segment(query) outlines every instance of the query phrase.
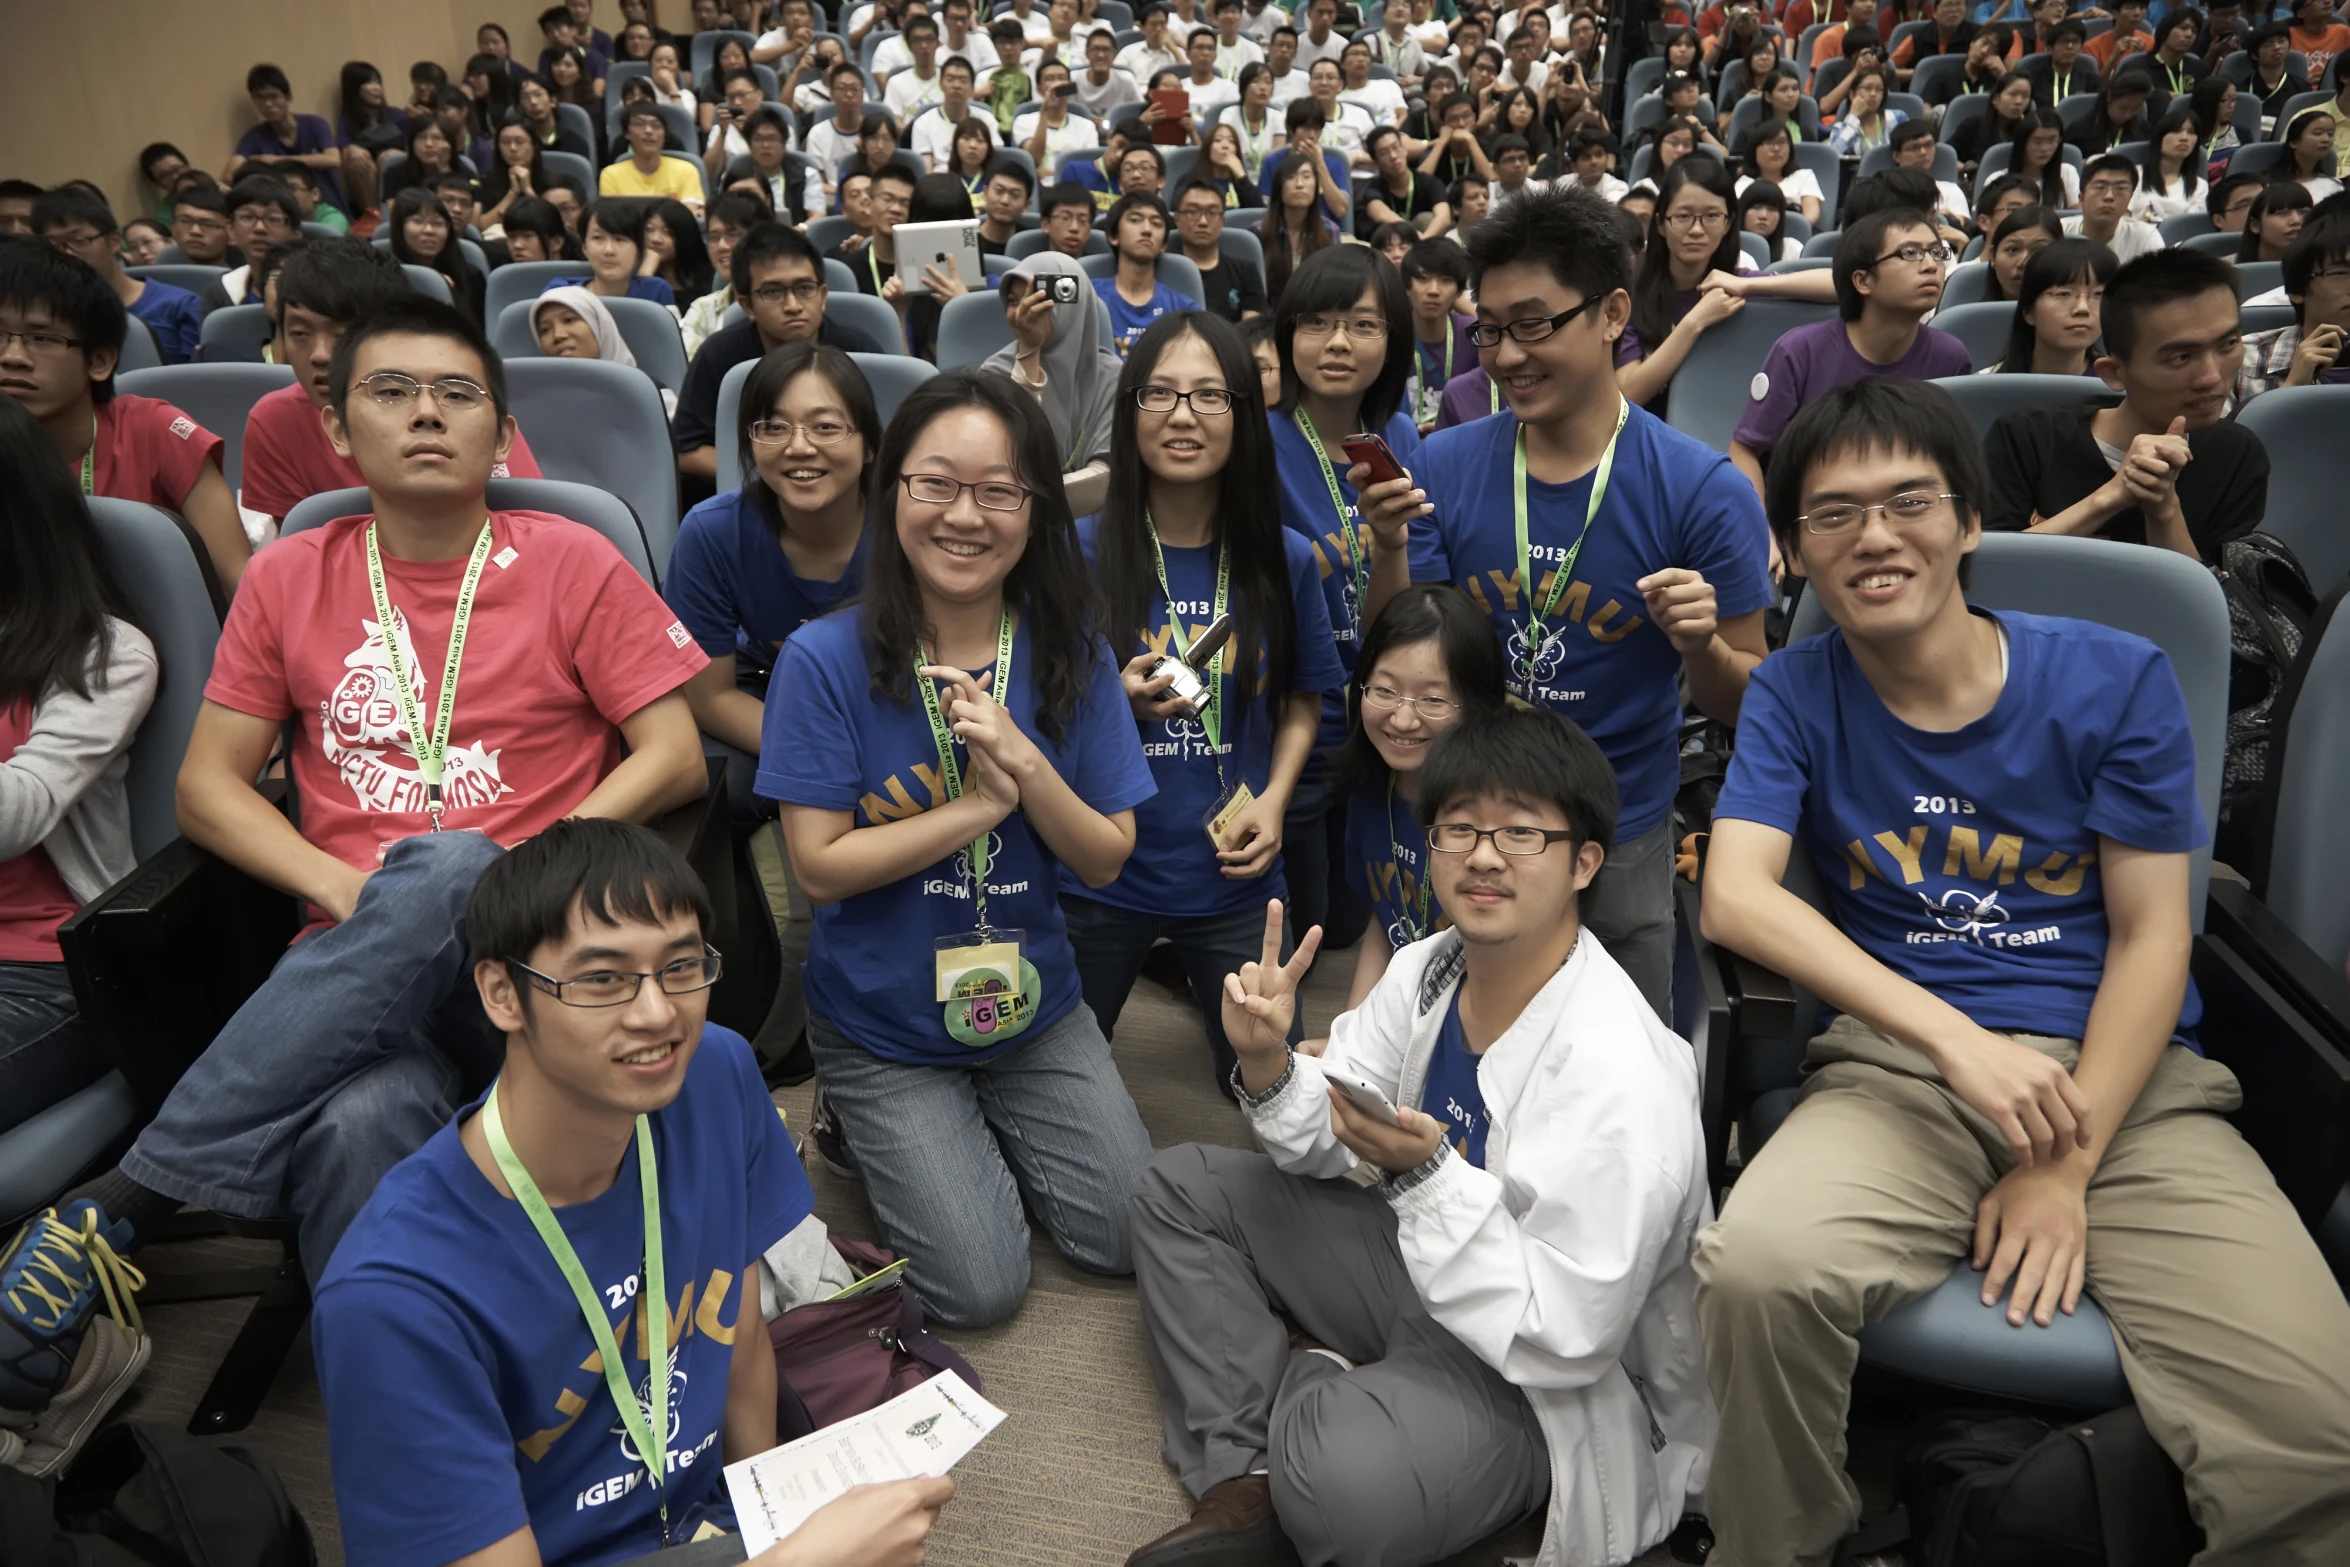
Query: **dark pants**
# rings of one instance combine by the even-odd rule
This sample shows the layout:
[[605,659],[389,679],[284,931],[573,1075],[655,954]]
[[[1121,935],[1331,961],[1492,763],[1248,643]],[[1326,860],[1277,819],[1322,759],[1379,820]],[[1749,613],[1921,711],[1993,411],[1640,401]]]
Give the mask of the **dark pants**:
[[0,1133],[12,1129],[101,1078],[109,1068],[108,1059],[80,1017],[64,964],[0,962]]
[[[1225,977],[1261,957],[1265,916],[1262,904],[1231,913],[1189,919],[1151,915],[1064,893],[1062,906],[1086,1002],[1105,1036],[1114,1040],[1116,1023],[1148,950],[1161,935],[1170,940],[1184,967],[1209,1042],[1216,1086],[1228,1096],[1237,1058],[1222,1029],[1221,1006]],[[1302,1014],[1293,1019],[1290,1038],[1293,1045],[1304,1038]],[[1285,931],[1282,950],[1286,958],[1294,943]],[[1300,928],[1293,918],[1287,922],[1290,933]]]
[[1328,782],[1301,784],[1283,821],[1283,874],[1288,890],[1288,927],[1295,936],[1319,924],[1323,929],[1323,950],[1345,949],[1363,936],[1370,909],[1349,887],[1344,872],[1345,808],[1330,797]]

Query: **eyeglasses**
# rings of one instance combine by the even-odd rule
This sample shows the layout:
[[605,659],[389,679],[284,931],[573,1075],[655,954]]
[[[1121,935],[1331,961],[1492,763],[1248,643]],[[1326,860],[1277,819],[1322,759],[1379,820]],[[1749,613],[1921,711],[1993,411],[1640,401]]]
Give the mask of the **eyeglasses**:
[[1480,322],[1467,328],[1467,335],[1474,347],[1487,348],[1499,345],[1504,335],[1523,343],[1537,342],[1552,336],[1577,317],[1603,303],[1608,296],[1600,294],[1553,316],[1525,318],[1499,325]]
[[1028,503],[1032,492],[1025,486],[1003,481],[988,481],[975,484],[966,484],[943,475],[927,474],[905,474],[899,481],[912,499],[931,505],[945,506],[953,504],[962,492],[968,490],[982,509],[1013,512]]
[[563,1005],[586,1008],[622,1006],[636,999],[646,978],[656,979],[663,994],[684,995],[711,988],[721,976],[722,960],[716,951],[705,947],[703,955],[676,961],[650,974],[637,972],[597,971],[567,980],[557,980],[517,961],[509,960],[509,967],[528,976],[538,988],[553,995]]
[[1908,266],[1920,266],[1930,263],[1937,266],[1946,265],[1952,260],[1952,252],[1947,244],[1926,244],[1913,242],[1899,247],[1876,258],[1870,265],[1874,267],[1888,261],[1897,260]]
[[854,427],[842,421],[826,419],[804,422],[770,419],[754,423],[749,430],[749,438],[755,446],[781,446],[789,444],[795,432],[802,433],[811,444],[822,446],[836,445],[855,433]]
[[758,304],[777,305],[789,300],[805,304],[813,301],[828,288],[823,281],[804,279],[790,284],[774,283],[759,286],[752,290],[752,297]]
[[2060,286],[2048,288],[2042,292],[2041,298],[2061,308],[2070,308],[2083,302],[2095,305],[2101,301],[2104,290],[2099,287]]
[[1137,388],[1132,395],[1138,408],[1155,413],[1169,413],[1181,402],[1196,415],[1204,417],[1225,416],[1232,411],[1236,396],[1229,389],[1204,387],[1188,391],[1152,384]]
[[1408,706],[1424,721],[1438,723],[1449,721],[1461,711],[1462,704],[1447,697],[1408,697],[1388,686],[1376,685],[1363,688],[1361,698],[1364,706],[1377,711],[1391,711]]
[[1296,335],[1326,337],[1342,332],[1356,341],[1372,341],[1384,338],[1389,330],[1384,318],[1362,317],[1343,317],[1318,313],[1311,313],[1299,316],[1295,329]]
[[460,377],[447,377],[428,384],[400,372],[381,371],[364,378],[353,387],[378,408],[390,413],[404,414],[414,407],[419,395],[429,392],[443,414],[467,414],[490,405],[491,399],[488,390],[476,382]]
[[283,213],[275,208],[247,208],[239,209],[232,214],[232,220],[237,224],[252,227],[264,228],[284,225]]
[[1890,526],[1902,528],[1923,524],[1938,515],[1944,502],[1954,501],[1959,498],[1953,493],[1902,492],[1879,504],[1869,505],[1838,503],[1819,507],[1796,518],[1805,531],[1815,536],[1832,536],[1852,532],[1864,524],[1869,513],[1881,513]]
[[52,330],[35,328],[18,331],[0,327],[0,351],[15,342],[21,341],[29,351],[36,353],[63,353],[83,347],[83,340]]
[[1660,224],[1667,229],[1679,232],[1725,228],[1730,221],[1728,213],[1705,210],[1682,210],[1665,213],[1659,217]]
[[1465,822],[1442,822],[1429,827],[1427,837],[1431,849],[1445,854],[1466,854],[1472,852],[1481,840],[1490,840],[1501,854],[1518,857],[1539,855],[1555,842],[1572,842],[1576,835],[1573,831],[1545,829],[1527,826],[1508,826],[1483,830]]

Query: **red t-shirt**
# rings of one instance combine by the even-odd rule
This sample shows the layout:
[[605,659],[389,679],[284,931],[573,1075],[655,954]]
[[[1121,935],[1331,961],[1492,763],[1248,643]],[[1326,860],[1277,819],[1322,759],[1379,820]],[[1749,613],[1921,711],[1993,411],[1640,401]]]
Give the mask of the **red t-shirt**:
[[[252,406],[243,445],[240,502],[244,508],[282,519],[301,501],[313,495],[365,484],[355,463],[336,454],[325,433],[321,417],[299,382],[266,395]],[[492,467],[491,478],[537,478],[543,476],[519,429],[507,462]]]
[[[56,937],[57,926],[78,911],[79,903],[61,877],[45,849],[37,844],[0,863],[0,961],[20,963],[58,963],[64,961]],[[0,706],[0,759],[12,757],[29,737],[33,710],[30,702],[21,698]]]
[[223,441],[173,405],[158,399],[120,393],[95,407],[96,443],[92,493],[180,511],[207,463],[219,469]]
[[[683,684],[709,662],[674,614],[608,542],[588,527],[544,513],[492,513],[493,549],[477,591],[463,656],[444,779],[445,827],[476,830],[510,846],[568,814],[623,757],[619,722]],[[298,719],[292,754],[304,838],[356,868],[373,870],[388,843],[431,829],[425,795],[376,622],[366,561],[365,518],[352,516],[280,540],[254,555],[231,607],[204,695],[214,703],[267,720]],[[385,556],[384,571],[420,711],[428,727],[435,722],[451,620],[468,561],[408,562]]]

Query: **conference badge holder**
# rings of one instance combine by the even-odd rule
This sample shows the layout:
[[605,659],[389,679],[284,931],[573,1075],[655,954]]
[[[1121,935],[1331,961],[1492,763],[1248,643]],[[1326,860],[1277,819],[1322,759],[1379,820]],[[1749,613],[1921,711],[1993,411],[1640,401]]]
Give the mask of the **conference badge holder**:
[[944,1025],[951,1038],[968,1047],[988,1047],[1016,1037],[1034,1022],[1041,1000],[1041,979],[1023,953],[1023,931],[1015,929],[982,929],[934,939],[935,1000],[942,1004]]
[[1203,826],[1217,849],[1221,851],[1230,847],[1225,838],[1232,824],[1256,799],[1249,784],[1244,779],[1217,802],[1203,817]]

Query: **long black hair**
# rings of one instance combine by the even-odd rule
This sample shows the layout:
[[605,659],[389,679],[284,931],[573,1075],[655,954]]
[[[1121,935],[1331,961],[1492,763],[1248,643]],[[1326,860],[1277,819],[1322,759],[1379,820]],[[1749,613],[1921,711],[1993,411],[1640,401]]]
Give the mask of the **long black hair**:
[[1340,243],[1323,213],[1318,185],[1302,224],[1303,242],[1294,255],[1288,239],[1287,210],[1281,193],[1289,177],[1300,167],[1313,167],[1301,154],[1286,151],[1277,163],[1258,230],[1266,261],[1266,285],[1270,298],[1278,304],[1294,271],[1307,259]]
[[[1397,269],[1370,246],[1346,245],[1315,252],[1299,267],[1278,299],[1275,316],[1275,339],[1281,367],[1284,412],[1295,412],[1303,390],[1296,368],[1293,341],[1299,320],[1306,315],[1352,311],[1365,293],[1371,292],[1387,325],[1385,355],[1380,373],[1362,395],[1360,427],[1378,432],[1396,415],[1414,368],[1415,354],[1410,302]],[[1316,432],[1327,443],[1354,432]]]
[[670,239],[674,255],[673,262],[675,293],[681,305],[688,304],[711,291],[715,284],[715,273],[699,223],[690,209],[674,198],[662,198],[654,202],[649,216],[659,218]]
[[2274,212],[2297,209],[2306,210],[2315,205],[2310,191],[2290,176],[2272,180],[2262,188],[2247,212],[2241,240],[2234,258],[2239,264],[2261,260],[2260,226],[2265,217]]
[[791,383],[805,373],[814,373],[830,386],[864,446],[865,462],[859,483],[860,493],[871,498],[873,472],[882,436],[876,404],[865,376],[846,351],[812,341],[786,342],[757,361],[741,389],[738,414],[737,447],[742,463],[741,482],[769,526],[782,533],[787,525],[777,498],[759,473],[753,457],[752,428],[770,417]]
[[[1665,232],[1665,215],[1676,194],[1692,185],[1721,199],[1726,215],[1735,213],[1737,201],[1727,172],[1715,159],[1693,156],[1677,161],[1663,177],[1631,290],[1633,326],[1645,351],[1654,352],[1678,324],[1677,296],[1679,291],[1672,274],[1672,258]],[[1708,271],[1737,272],[1743,252],[1736,219],[1731,216],[1708,263]]]
[[1272,439],[1255,363],[1238,329],[1216,315],[1181,311],[1157,321],[1134,343],[1120,375],[1112,419],[1109,484],[1096,535],[1095,576],[1104,605],[1103,625],[1122,655],[1131,650],[1150,623],[1152,602],[1161,594],[1147,523],[1150,477],[1138,453],[1136,394],[1151,382],[1161,360],[1179,340],[1195,336],[1213,356],[1233,397],[1231,455],[1220,475],[1214,535],[1229,552],[1234,630],[1228,664],[1239,692],[1262,691],[1269,713],[1277,715],[1289,692],[1295,669],[1297,637]]
[[[1063,743],[1099,656],[1095,600],[1061,479],[1059,459],[1049,422],[1035,398],[1003,376],[970,368],[947,371],[925,382],[907,397],[881,439],[867,511],[868,567],[860,600],[871,690],[905,706],[913,703],[911,656],[926,634],[920,586],[898,536],[897,519],[905,457],[932,422],[959,409],[974,408],[996,419],[1006,430],[1017,480],[1031,492],[1028,541],[1003,585],[1004,602],[1026,623],[1040,730],[1056,745]],[[1263,482],[1272,487],[1269,463]]]
[[52,684],[87,698],[92,668],[103,671],[113,652],[109,618],[136,624],[127,599],[111,571],[75,479],[42,426],[14,397],[0,397],[0,705],[21,699],[34,704]]
[[2067,208],[2063,186],[2063,171],[2066,165],[2063,121],[2053,109],[2035,106],[2024,114],[2009,138],[2010,158],[2007,172],[2021,176],[2024,153],[2031,138],[2042,130],[2054,130],[2058,136],[2058,144],[2045,167],[2035,178],[2040,187],[2040,205],[2053,211]]
[[[2009,340],[1997,369],[2002,373],[2033,373],[2037,342],[2036,332],[2029,319],[2030,308],[2050,289],[2074,285],[2093,285],[2102,289],[2120,265],[2112,250],[2100,243],[2076,237],[2060,239],[2034,254],[2021,274]],[[2096,356],[2093,344],[2088,357],[2092,364]]]
[[[432,188],[414,184],[396,194],[384,216],[393,255],[402,264],[422,265],[440,273],[450,285],[452,297],[462,308],[471,282],[460,242],[462,229],[456,225]],[[428,259],[412,251],[404,228],[409,219],[428,209],[441,217],[449,233],[439,255]]]
[[369,84],[383,85],[379,69],[369,62],[353,60],[341,66],[339,81],[339,109],[345,134],[353,137],[372,126],[390,121],[392,111],[387,94],[384,106],[371,107],[364,102],[360,91]]
[[1337,759],[1338,791],[1342,798],[1361,786],[1381,782],[1390,770],[1366,732],[1361,699],[1380,658],[1393,649],[1425,642],[1435,643],[1463,720],[1501,709],[1508,701],[1502,651],[1491,621],[1457,586],[1447,583],[1425,583],[1407,587],[1391,598],[1365,631],[1348,692],[1349,734]]
[[2156,124],[2141,156],[2141,190],[2149,190],[2159,197],[2169,196],[2169,188],[2161,169],[2161,142],[2181,127],[2195,132],[2196,144],[2181,161],[2178,177],[2182,198],[2204,179],[2205,155],[2203,148],[2204,134],[2191,101],[2175,99]]

